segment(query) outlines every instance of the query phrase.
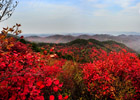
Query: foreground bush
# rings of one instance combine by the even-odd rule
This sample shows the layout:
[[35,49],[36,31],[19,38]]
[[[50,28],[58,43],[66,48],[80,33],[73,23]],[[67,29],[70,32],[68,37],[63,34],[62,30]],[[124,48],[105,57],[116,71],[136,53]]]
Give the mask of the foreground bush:
[[[14,29],[8,28],[6,28],[0,36],[1,41],[0,46],[0,99],[3,100],[29,100],[40,100],[49,99],[51,100],[58,99],[60,100],[69,98],[67,96],[65,97],[61,95],[61,88],[63,85],[63,83],[60,83],[56,76],[62,72],[61,68],[61,65],[55,64],[52,66],[47,65],[47,62],[48,56],[43,55],[39,53],[34,52],[26,45],[20,42],[16,41],[16,39],[12,37],[8,38],[5,36],[7,35],[9,31],[14,31]],[[18,23],[17,26],[18,28]]]
[[95,59],[93,63],[91,63],[85,64],[83,68],[84,78],[83,78],[86,85],[89,91],[93,98],[102,99],[124,100],[136,99],[140,99],[140,61],[136,55],[131,53],[128,53],[124,50],[121,51],[117,53],[116,52],[112,52],[108,54],[103,51],[100,53],[99,58],[98,56],[96,61]]

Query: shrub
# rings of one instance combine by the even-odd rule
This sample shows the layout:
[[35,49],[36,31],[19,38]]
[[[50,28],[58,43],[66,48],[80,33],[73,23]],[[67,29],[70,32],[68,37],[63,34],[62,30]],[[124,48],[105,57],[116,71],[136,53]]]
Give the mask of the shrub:
[[124,50],[123,51],[116,53],[117,52],[112,52],[108,55],[103,55],[104,53],[105,52],[101,53],[97,60],[96,60],[92,63],[85,64],[85,65],[83,68],[84,77],[83,78],[85,83],[93,98],[102,99],[114,99],[118,100],[129,99],[136,99],[140,98],[140,94],[139,96],[140,90],[140,82],[139,78],[140,72],[140,61],[136,55],[132,53],[129,53]]
[[[9,29],[7,27],[6,31],[3,31],[4,33],[0,35],[1,42],[0,45],[0,99],[3,100],[41,100],[48,99],[50,98],[51,100],[55,99],[66,99],[69,97],[66,95],[61,94],[61,88],[63,85],[63,83],[60,83],[58,79],[57,80],[58,75],[62,72],[61,68],[61,64],[55,64],[51,66],[48,65],[47,62],[48,57],[39,53],[34,52],[26,45],[18,41],[17,41],[11,37],[12,38],[6,38],[6,36],[8,32]],[[10,29],[11,30],[13,31],[14,30]],[[5,44],[7,45],[2,45]],[[62,97],[65,96],[67,97]]]

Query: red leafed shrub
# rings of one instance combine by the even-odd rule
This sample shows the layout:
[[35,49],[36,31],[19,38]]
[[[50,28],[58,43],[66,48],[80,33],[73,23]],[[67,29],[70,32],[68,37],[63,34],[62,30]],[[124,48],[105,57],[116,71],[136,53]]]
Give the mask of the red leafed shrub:
[[103,99],[107,98],[108,99],[115,99],[119,100],[124,99],[139,99],[140,97],[140,61],[136,55],[135,54],[126,52],[126,50],[123,50],[119,52],[112,52],[107,55],[108,54],[104,52],[106,51],[102,51],[99,56],[98,59],[94,60],[93,63],[89,63],[84,65],[83,70],[84,78],[83,78],[85,83],[88,88],[88,90],[92,95],[94,98]]
[[39,100],[44,97],[45,99],[50,97],[46,97],[52,94],[56,94],[56,92],[58,92],[62,86],[62,84],[54,77],[58,76],[56,75],[61,72],[61,68],[59,66],[53,65],[55,66],[50,66],[46,65],[45,60],[41,60],[40,55],[36,53],[29,52],[21,55],[21,53],[14,51],[16,52],[8,52],[5,54],[1,53],[0,56],[0,79],[0,99],[4,100],[11,99],[9,100],[18,99],[35,99]]
[[12,44],[14,45],[12,46],[10,51],[13,51],[14,53],[14,51],[22,53],[24,53],[30,50],[29,47],[26,47],[28,46],[20,42],[16,42]]
[[48,65],[47,62],[48,57],[43,55],[39,53],[34,52],[26,45],[20,42],[17,42],[15,39],[9,38],[6,37],[7,34],[9,32],[7,27],[6,31],[3,31],[4,33],[0,35],[0,41],[1,39],[0,48],[0,100],[42,100],[46,99],[48,100],[52,95],[51,99],[56,98],[60,95],[61,88],[63,84],[59,82],[58,78],[57,80],[58,74],[59,74],[63,71],[61,69],[62,65],[61,62],[57,62],[60,64],[55,64],[51,66]]

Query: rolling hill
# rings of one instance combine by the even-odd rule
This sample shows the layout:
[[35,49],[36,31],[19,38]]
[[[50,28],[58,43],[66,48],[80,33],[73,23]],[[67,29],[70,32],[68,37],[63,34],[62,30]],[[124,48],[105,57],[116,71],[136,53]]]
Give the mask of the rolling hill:
[[38,43],[37,45],[46,49],[49,51],[52,48],[54,48],[54,51],[59,57],[60,58],[71,60],[75,60],[74,61],[83,63],[88,62],[92,62],[96,55],[94,55],[94,52],[99,52],[95,54],[101,55],[100,54],[100,52],[102,52],[102,50],[103,50],[109,53],[109,52],[113,51],[118,52],[124,49],[129,52],[136,53],[136,52],[125,45],[124,44],[113,41],[109,40],[111,41],[100,41],[93,39],[87,39],[89,40],[83,39],[77,39],[70,42],[66,43],[61,43],[57,44],[55,43]]
[[109,41],[111,40],[122,43],[138,52],[140,52],[140,35],[122,35],[124,34],[116,36],[105,34],[97,34],[95,35],[81,35],[77,36],[67,35],[54,35],[46,37],[32,36],[26,37],[25,39],[29,41],[36,42],[52,43],[67,43],[76,39],[84,39],[88,40],[89,39],[95,39],[101,41],[106,41],[110,40]]

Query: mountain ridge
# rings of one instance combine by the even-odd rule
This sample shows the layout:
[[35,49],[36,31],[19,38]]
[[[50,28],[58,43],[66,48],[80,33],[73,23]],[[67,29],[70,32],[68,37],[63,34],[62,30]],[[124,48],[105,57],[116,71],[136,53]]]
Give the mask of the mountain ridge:
[[26,40],[33,42],[37,42],[37,43],[41,42],[48,43],[67,43],[76,39],[87,39],[85,40],[91,39],[95,39],[101,41],[106,41],[111,40],[122,43],[138,52],[140,52],[140,35],[126,35],[124,34],[116,36],[111,35],[107,34],[99,34],[91,35],[83,34],[78,36],[66,35],[54,35],[45,37],[35,36],[25,37]]

